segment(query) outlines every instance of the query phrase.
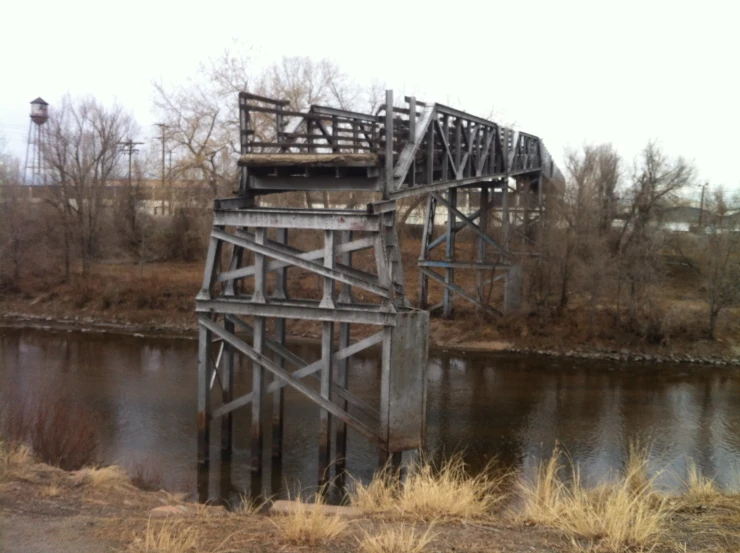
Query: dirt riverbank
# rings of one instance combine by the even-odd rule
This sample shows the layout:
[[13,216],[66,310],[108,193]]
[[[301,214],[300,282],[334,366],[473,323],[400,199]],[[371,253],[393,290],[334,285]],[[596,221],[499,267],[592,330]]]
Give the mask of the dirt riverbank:
[[[728,310],[723,314],[717,339],[709,340],[695,328],[703,317],[705,305],[687,292],[678,299],[673,289],[669,312],[676,321],[671,323],[672,332],[657,343],[651,343],[625,330],[607,306],[601,306],[602,315],[594,319],[591,307],[574,302],[562,316],[554,317],[527,309],[501,319],[484,316],[463,300],[456,300],[453,319],[432,318],[430,336],[432,348],[471,352],[526,352],[577,357],[654,362],[689,362],[709,364],[737,364],[740,360],[740,310]],[[0,320],[7,324],[38,326],[63,325],[100,331],[183,336],[192,337],[195,331],[194,298],[201,283],[202,264],[167,263],[147,265],[142,269],[134,264],[100,264],[95,266],[90,277],[84,284],[74,280],[70,283],[51,280],[26,281],[22,289],[0,295]],[[320,335],[320,325],[313,321],[296,321],[288,325],[288,333],[295,340],[316,340]],[[288,288],[303,295],[320,294],[320,284],[314,275],[296,273]],[[415,298],[417,274],[408,274],[408,297]],[[374,328],[357,326],[354,335],[359,338],[372,332]]]
[[[401,548],[367,550],[360,542],[414,529],[418,537],[430,529],[429,542],[424,551],[457,552],[613,552],[607,535],[586,540],[573,538],[574,529],[560,529],[557,524],[541,524],[510,511],[511,503],[506,501],[485,515],[434,518],[433,522],[408,516],[368,512],[354,508],[342,516],[341,530],[331,537],[318,539],[313,543],[295,543],[287,531],[298,522],[289,515],[242,509],[227,511],[222,507],[198,505],[181,496],[162,491],[148,492],[135,488],[125,474],[115,467],[69,472],[35,462],[27,456],[6,452],[0,460],[0,550],[6,553],[90,553],[104,551],[147,553],[318,551],[337,553],[364,551],[393,552]],[[660,521],[642,545],[650,544],[648,550],[658,553],[702,552],[734,552],[740,540],[740,504],[735,497],[702,488],[690,495],[664,500],[645,498],[644,509],[661,509]],[[304,536],[308,536],[327,525],[326,519],[314,523]],[[646,550],[629,546],[625,551]]]

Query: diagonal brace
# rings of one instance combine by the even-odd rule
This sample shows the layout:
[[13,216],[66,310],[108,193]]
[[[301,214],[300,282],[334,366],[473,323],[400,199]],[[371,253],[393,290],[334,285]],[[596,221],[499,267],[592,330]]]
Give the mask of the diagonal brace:
[[502,253],[507,254],[506,248],[504,248],[484,232],[468,217],[444,199],[440,194],[432,192],[432,194],[436,200],[444,205],[466,224],[471,227],[473,231],[477,234],[484,240],[494,247],[500,250]]
[[250,238],[234,236],[222,231],[213,230],[211,237],[237,245],[280,261],[284,261],[294,266],[299,267],[331,279],[364,289],[385,299],[391,299],[391,294],[388,288],[345,273],[341,271],[324,267],[314,262],[302,259],[298,256],[280,251],[271,246],[260,244]]
[[217,324],[202,317],[198,323],[203,326],[230,344],[254,362],[268,371],[278,378],[283,380],[290,386],[333,415],[353,428],[358,432],[373,442],[378,444],[382,447],[387,447],[376,432],[330,401],[313,391],[302,382],[296,379],[286,370],[278,366],[269,359],[256,351],[245,342],[228,332]]

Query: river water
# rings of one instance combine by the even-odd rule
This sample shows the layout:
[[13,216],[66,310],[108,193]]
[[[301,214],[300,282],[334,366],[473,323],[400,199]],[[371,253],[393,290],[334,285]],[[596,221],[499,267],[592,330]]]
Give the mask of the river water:
[[[483,467],[494,456],[504,465],[528,473],[559,444],[580,467],[585,482],[594,482],[622,466],[630,440],[650,445],[650,470],[666,469],[658,479],[666,488],[678,488],[690,459],[725,489],[740,485],[740,374],[732,369],[665,364],[657,365],[515,355],[462,355],[458,353],[436,353],[430,356],[428,398],[428,450],[434,457],[460,451],[473,468]],[[82,402],[99,414],[102,460],[131,468],[138,463],[157,473],[170,488],[194,492],[196,487],[196,342],[190,339],[135,336],[63,330],[1,327],[0,332],[0,386],[12,390],[15,397],[28,393],[49,378],[63,382],[73,401]],[[318,409],[297,393],[287,389],[284,455],[281,469],[271,470],[269,459],[269,429],[266,433],[266,467],[262,485],[267,494],[282,494],[287,487],[316,485],[318,448],[317,437]],[[249,452],[249,413],[246,408],[235,415],[235,449],[227,480],[228,494],[250,489]],[[372,357],[352,360],[349,389],[368,402],[378,401],[378,361]],[[376,466],[377,453],[361,436],[349,432],[347,469],[354,477],[369,478]],[[246,366],[236,368],[236,390],[248,390],[251,380]],[[212,496],[227,492],[217,466],[213,471]],[[317,348],[303,345],[299,356],[310,361],[319,357]],[[218,459],[218,425],[214,425],[212,458]]]

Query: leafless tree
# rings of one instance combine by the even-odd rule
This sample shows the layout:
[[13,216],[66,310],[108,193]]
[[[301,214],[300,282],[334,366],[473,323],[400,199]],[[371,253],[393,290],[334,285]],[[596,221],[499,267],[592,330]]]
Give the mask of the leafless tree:
[[141,152],[133,163],[131,179],[123,179],[123,184],[117,196],[117,202],[114,218],[114,223],[124,248],[138,260],[141,279],[144,265],[154,257],[154,235],[156,231],[156,227],[143,202],[144,198],[143,190],[148,170],[152,164],[150,159]]
[[541,236],[541,246],[547,262],[557,279],[559,288],[558,311],[561,315],[569,303],[570,293],[575,281],[580,281],[580,288],[589,290],[593,306],[597,303],[610,264],[606,254],[606,242],[616,210],[614,204],[615,192],[619,179],[619,157],[610,145],[586,146],[582,150],[567,152],[565,166],[567,177],[562,196],[548,206],[548,221],[551,228]]
[[69,279],[71,250],[73,240],[77,241],[82,262],[82,275],[88,275],[100,227],[104,192],[113,177],[122,153],[120,142],[135,135],[136,126],[132,117],[118,105],[108,108],[93,98],[73,99],[67,95],[60,103],[58,108],[52,113],[47,126],[47,140],[44,154],[55,195],[53,203],[60,215],[65,239],[65,275]]
[[738,223],[729,216],[729,208],[727,204],[723,187],[716,187],[707,206],[710,213],[708,222],[706,226],[707,242],[706,248],[701,248],[698,252],[702,258],[701,266],[706,282],[706,299],[709,309],[708,333],[710,338],[715,338],[717,320],[722,310],[728,307],[740,304],[740,230]]
[[616,241],[616,248],[621,266],[620,281],[625,280],[629,290],[628,314],[631,326],[640,327],[639,314],[653,307],[652,288],[660,282],[662,273],[661,252],[664,245],[665,235],[659,225],[666,210],[675,204],[681,191],[692,184],[695,178],[694,168],[682,158],[668,159],[655,142],[650,142],[640,154],[629,185],[624,194],[625,221]]
[[33,243],[35,239],[33,226],[29,213],[30,203],[27,199],[27,190],[22,187],[22,180],[19,160],[8,154],[4,153],[0,143],[0,257],[3,261],[0,265],[5,273],[6,270],[10,274],[0,274],[1,279],[16,290],[20,286],[21,272],[22,268],[33,248]]
[[[183,86],[168,87],[161,83],[155,83],[155,107],[167,128],[167,139],[170,144],[178,146],[179,155],[174,168],[175,178],[207,181],[214,195],[231,193],[238,178],[235,157],[240,150],[236,94],[243,91],[289,100],[289,110],[300,111],[315,103],[348,109],[363,109],[366,105],[372,109],[378,106],[380,84],[376,82],[366,89],[353,84],[334,62],[327,60],[316,60],[306,57],[284,57],[263,71],[254,68],[248,52],[228,51],[201,66],[195,80]],[[273,127],[266,118],[262,124],[256,114],[253,129],[257,137],[266,140],[272,139]]]

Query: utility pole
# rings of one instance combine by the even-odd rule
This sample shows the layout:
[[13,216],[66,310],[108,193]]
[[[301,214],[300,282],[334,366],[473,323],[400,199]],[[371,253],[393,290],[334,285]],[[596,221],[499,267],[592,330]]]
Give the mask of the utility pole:
[[162,190],[162,203],[161,207],[162,213],[164,216],[165,200],[165,191],[167,187],[166,176],[166,170],[165,166],[166,162],[166,131],[167,125],[164,123],[157,123],[156,126],[160,127],[161,131],[161,136],[156,138],[161,139],[162,150],[161,148],[162,157],[161,174],[162,184],[161,182]]
[[705,196],[705,190],[708,185],[708,182],[705,182],[702,186],[701,192],[700,209],[698,225],[700,229],[702,227],[703,219],[704,200]]
[[132,155],[138,152],[136,146],[144,144],[141,142],[135,142],[130,139],[126,141],[119,142],[119,145],[123,146],[123,153],[128,156],[128,185],[130,190],[132,183]]

